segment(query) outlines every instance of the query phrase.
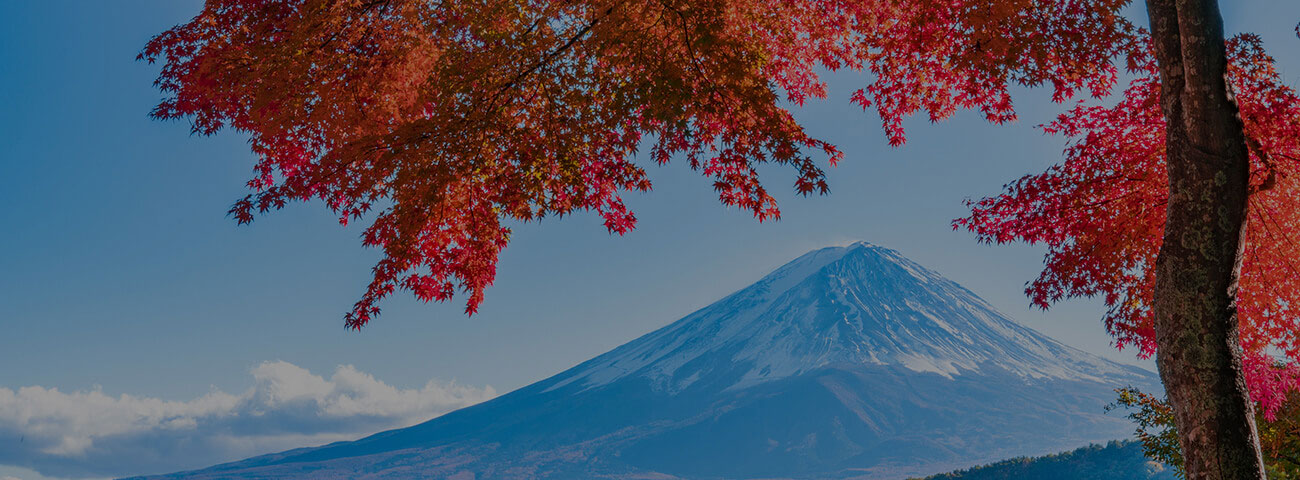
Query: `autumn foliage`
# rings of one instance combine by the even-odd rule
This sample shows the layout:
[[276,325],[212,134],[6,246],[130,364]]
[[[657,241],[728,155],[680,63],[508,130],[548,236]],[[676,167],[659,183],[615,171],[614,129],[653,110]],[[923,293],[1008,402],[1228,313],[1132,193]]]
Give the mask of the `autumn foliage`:
[[[159,119],[188,119],[198,135],[232,129],[246,135],[257,160],[248,195],[229,212],[240,224],[294,201],[321,200],[343,223],[365,223],[362,242],[383,252],[369,285],[345,321],[358,329],[379,314],[378,302],[400,288],[427,302],[465,295],[467,312],[474,313],[494,279],[498,255],[510,239],[510,223],[593,210],[611,233],[624,234],[637,224],[621,195],[651,189],[645,166],[680,161],[711,179],[722,203],[751,211],[760,221],[779,217],[779,207],[757,175],[760,164],[780,164],[794,171],[794,190],[804,195],[829,191],[822,166],[840,161],[842,153],[797,125],[787,108],[829,95],[818,71],[861,70],[865,83],[848,100],[878,113],[889,144],[904,144],[903,119],[917,114],[939,121],[961,110],[976,110],[994,124],[1016,119],[1011,86],[1046,86],[1058,102],[1102,99],[1107,105],[1080,104],[1042,128],[1067,140],[1064,162],[1009,184],[1003,194],[970,203],[971,215],[954,223],[990,243],[1021,241],[1048,246],[1045,271],[1026,290],[1034,303],[1044,308],[1064,298],[1098,296],[1109,306],[1104,322],[1119,344],[1147,357],[1156,351],[1152,325],[1154,263],[1163,237],[1168,191],[1158,69],[1144,33],[1118,14],[1128,0],[670,0],[620,2],[588,0],[208,0],[200,15],[151,39],[139,58],[163,64],[156,85],[166,94],[152,114]],[[1299,239],[1300,99],[1283,83],[1257,38],[1246,34],[1229,41],[1230,80],[1241,110],[1251,154],[1251,192],[1237,304],[1251,396],[1271,415],[1300,380],[1300,368],[1275,366],[1271,352],[1300,361],[1300,260]],[[1123,92],[1114,92],[1121,65],[1135,77]]]
[[833,165],[842,155],[835,147],[813,137],[794,121],[786,106],[828,95],[818,69],[869,71],[870,79],[850,100],[879,113],[890,144],[903,144],[902,118],[921,112],[938,121],[961,109],[975,109],[997,124],[1016,118],[1008,89],[1014,85],[1050,85],[1057,99],[1108,94],[1118,74],[1110,59],[1132,48],[1135,31],[1117,12],[1128,0],[669,0],[618,2],[599,0],[208,0],[199,16],[150,40],[139,58],[163,63],[157,85],[166,95],[152,114],[159,119],[190,119],[195,133],[209,135],[228,127],[247,135],[258,162],[246,196],[230,212],[241,223],[293,201],[319,199],[345,223],[367,221],[362,243],[384,251],[368,288],[346,319],[356,329],[379,313],[378,301],[400,288],[423,300],[445,301],[461,291],[472,314],[494,278],[497,257],[510,238],[508,223],[594,210],[610,232],[622,234],[637,224],[621,195],[651,189],[644,165],[679,160],[711,179],[722,203],[751,211],[760,221],[780,214],[755,168],[766,162],[788,166],[795,174],[794,190],[804,195],[828,191],[819,159]]
[[[1160,112],[1158,71],[1149,53],[1134,56],[1135,78],[1114,106],[1078,106],[1042,128],[1068,140],[1064,161],[1039,174],[1026,176],[1006,186],[1003,194],[970,203],[972,214],[953,223],[976,233],[981,241],[995,243],[1020,241],[1048,246],[1043,273],[1027,287],[1027,294],[1040,308],[1069,297],[1101,297],[1108,307],[1104,322],[1120,347],[1133,346],[1143,358],[1156,353],[1152,312],[1156,257],[1162,242],[1168,192],[1164,155],[1164,118]],[[1280,353],[1292,361],[1300,360],[1300,236],[1300,96],[1284,84],[1257,36],[1243,35],[1228,41],[1229,75],[1241,112],[1250,149],[1251,189],[1237,303],[1245,368],[1252,396],[1271,417],[1289,391],[1300,387],[1300,367],[1276,368],[1270,353]]]

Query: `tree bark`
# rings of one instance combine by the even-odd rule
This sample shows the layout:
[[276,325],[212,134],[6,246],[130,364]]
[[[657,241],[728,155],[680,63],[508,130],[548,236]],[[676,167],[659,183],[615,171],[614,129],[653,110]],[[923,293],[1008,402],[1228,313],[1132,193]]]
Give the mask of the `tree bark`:
[[1157,259],[1154,307],[1158,367],[1174,411],[1188,479],[1265,479],[1253,411],[1242,371],[1235,298],[1246,220],[1249,166],[1247,146],[1238,108],[1226,79],[1227,58],[1222,21],[1216,0],[1146,0],[1162,84],[1161,103],[1167,126],[1166,149],[1170,192],[1163,243]]

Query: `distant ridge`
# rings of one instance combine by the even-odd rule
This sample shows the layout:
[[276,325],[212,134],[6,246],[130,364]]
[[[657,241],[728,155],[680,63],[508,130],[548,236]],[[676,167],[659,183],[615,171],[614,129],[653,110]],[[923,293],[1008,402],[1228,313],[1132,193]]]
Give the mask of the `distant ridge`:
[[1022,457],[1000,461],[993,464],[927,477],[923,480],[1167,480],[1174,480],[1178,478],[1173,469],[1145,457],[1140,443],[1129,441],[1113,441],[1103,445],[1094,444],[1068,452],[1032,458]]
[[454,478],[458,479],[575,478],[739,479],[744,478],[888,478],[930,474],[1019,455],[1038,455],[1128,436],[1132,429],[1124,418],[1105,415],[1102,407],[1114,398],[1113,388],[1128,385],[1158,389],[1154,373],[1118,364],[1064,345],[1009,319],[967,289],[885,248],[861,242],[809,252],[743,289],[662,328],[554,376],[479,405],[459,410],[416,426],[381,433],[359,440],[268,455],[205,469],[149,478]]

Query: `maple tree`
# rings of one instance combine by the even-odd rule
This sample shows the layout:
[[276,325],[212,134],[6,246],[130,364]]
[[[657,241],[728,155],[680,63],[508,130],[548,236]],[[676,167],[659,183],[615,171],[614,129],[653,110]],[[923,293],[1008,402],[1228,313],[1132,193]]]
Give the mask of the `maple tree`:
[[[761,163],[786,164],[796,171],[795,189],[802,194],[827,192],[824,174],[810,151],[834,164],[843,154],[802,130],[782,104],[827,96],[817,67],[867,69],[877,78],[852,96],[855,103],[878,109],[891,145],[903,143],[902,118],[922,111],[938,121],[961,109],[976,109],[998,124],[1015,118],[1008,87],[1050,83],[1059,100],[1083,90],[1093,95],[1107,94],[1118,73],[1108,60],[1128,47],[1133,28],[1116,13],[1126,0],[848,2],[664,1],[638,3],[495,0],[446,2],[423,0],[210,0],[197,17],[150,40],[139,58],[164,61],[157,85],[168,94],[152,113],[159,119],[191,118],[194,133],[211,134],[228,127],[247,134],[258,161],[249,194],[230,211],[240,223],[296,200],[322,199],[344,224],[368,217],[363,243],[384,249],[369,287],[346,320],[358,328],[378,314],[377,302],[400,287],[425,300],[448,300],[460,289],[472,314],[494,277],[496,258],[510,236],[502,220],[530,220],[591,209],[601,215],[609,232],[624,234],[636,224],[619,195],[651,188],[643,167],[634,161],[639,147],[649,145],[649,161],[663,164],[676,156],[712,179],[722,202],[751,211],[761,221],[780,214],[754,168]],[[1034,42],[1008,42],[1016,37],[1034,37]]]
[[[1237,351],[1229,346],[1199,346],[1189,331],[1232,311],[1236,239],[1247,183],[1232,167],[1245,161],[1245,147],[1226,86],[1213,81],[1226,53],[1214,1],[1148,0],[1154,49],[1144,49],[1144,35],[1118,13],[1129,0],[661,0],[647,3],[592,0],[208,0],[198,16],[151,39],[139,57],[164,63],[156,85],[167,95],[152,113],[158,119],[190,118],[194,133],[212,134],[226,127],[245,133],[258,160],[248,195],[230,210],[240,223],[293,201],[320,199],[345,223],[366,222],[362,243],[384,251],[368,287],[345,320],[357,329],[379,314],[378,301],[401,288],[428,302],[464,294],[468,313],[474,312],[494,278],[497,256],[510,240],[507,223],[595,210],[611,233],[624,234],[637,224],[620,195],[652,188],[643,166],[677,159],[711,178],[722,202],[751,211],[760,221],[779,217],[779,208],[758,177],[757,166],[769,162],[793,168],[797,193],[826,193],[820,159],[832,165],[843,156],[834,146],[815,138],[795,122],[785,106],[828,95],[817,69],[867,70],[872,78],[850,100],[879,113],[889,143],[903,144],[902,119],[919,113],[939,121],[962,109],[975,109],[994,124],[1016,119],[1009,87],[1049,85],[1055,101],[1108,95],[1117,81],[1116,57],[1157,76],[1135,95],[1158,99],[1142,126],[1120,118],[1149,150],[1144,163],[1166,149],[1165,169],[1141,172],[1172,181],[1163,236],[1192,234],[1200,244],[1162,243],[1159,219],[1148,209],[1130,236],[1097,241],[1147,240],[1166,249],[1117,268],[1118,276],[1095,275],[1097,292],[1150,301],[1111,309],[1111,325],[1125,342],[1151,336],[1161,348],[1162,369],[1184,433],[1204,426],[1228,433],[1189,445],[1189,473],[1209,468],[1203,458],[1258,450],[1244,392],[1231,392],[1242,373]],[[1188,139],[1225,138],[1212,152],[1230,160],[1215,165],[1228,181],[1207,183],[1189,153]],[[1186,381],[1184,352],[1209,353],[1213,392]],[[1136,130],[1188,112],[1196,119],[1163,132]],[[1169,308],[1204,290],[1217,292],[1206,306]],[[1254,312],[1248,319],[1286,322],[1286,314]],[[1225,338],[1237,335],[1233,319],[1212,330]],[[1087,287],[1066,283],[1061,295],[1088,294]],[[1073,264],[1061,263],[1062,279],[1074,274]],[[1063,119],[1058,129],[1087,129]],[[1171,272],[1195,273],[1196,285]],[[1184,16],[1194,28],[1174,28]]]
[[1152,306],[1160,376],[1173,409],[1187,476],[1193,479],[1264,479],[1265,471],[1253,409],[1248,396],[1239,343],[1238,289],[1249,194],[1249,153],[1244,127],[1228,78],[1229,64],[1222,17],[1216,0],[1146,0],[1146,6],[1161,87],[1160,108],[1166,121],[1164,151],[1169,190],[1165,229],[1155,263],[1156,276]]
[[[1145,49],[1131,65],[1138,75],[1115,106],[1079,106],[1043,127],[1045,131],[1069,138],[1065,161],[1040,174],[1027,176],[1007,186],[1004,194],[970,203],[972,215],[954,222],[954,227],[972,229],[983,242],[1023,241],[1048,245],[1044,272],[1026,288],[1034,303],[1044,308],[1065,297],[1100,296],[1109,307],[1104,322],[1120,347],[1133,346],[1143,358],[1156,353],[1158,343],[1155,313],[1158,261],[1165,241],[1170,188],[1166,154],[1168,133],[1161,101],[1162,77],[1153,49]],[[1300,358],[1300,328],[1295,309],[1300,299],[1296,259],[1300,249],[1293,232],[1300,218],[1296,200],[1300,192],[1295,174],[1300,165],[1300,97],[1284,84],[1257,36],[1242,35],[1227,42],[1226,69],[1239,110],[1244,147],[1248,150],[1249,170],[1243,189],[1248,207],[1243,216],[1244,234],[1238,255],[1223,255],[1237,262],[1231,289],[1232,325],[1241,329],[1231,333],[1244,349],[1244,377],[1250,394],[1270,416],[1289,392],[1300,387],[1296,366],[1275,371],[1269,352],[1278,352],[1295,364]]]
[[[1010,184],[1001,195],[968,202],[972,213],[953,224],[976,233],[981,242],[996,243],[1019,241],[1048,246],[1044,271],[1025,289],[1034,304],[1045,309],[1062,298],[1099,296],[1109,306],[1103,321],[1120,348],[1133,347],[1145,359],[1157,353],[1153,312],[1156,258],[1162,242],[1169,193],[1164,154],[1165,121],[1159,106],[1160,84],[1154,59],[1149,50],[1134,59],[1136,77],[1114,106],[1079,105],[1042,128],[1049,133],[1063,136],[1069,140],[1064,161],[1039,174],[1026,176]],[[1300,96],[1283,82],[1257,36],[1243,34],[1229,41],[1230,75],[1251,149],[1250,200],[1237,306],[1241,341],[1248,366],[1266,363],[1268,352],[1277,352],[1294,362],[1300,362],[1300,255],[1300,240],[1295,232],[1300,221]],[[1250,385],[1252,399],[1274,398],[1300,386],[1295,380],[1279,381],[1257,369],[1247,368]]]

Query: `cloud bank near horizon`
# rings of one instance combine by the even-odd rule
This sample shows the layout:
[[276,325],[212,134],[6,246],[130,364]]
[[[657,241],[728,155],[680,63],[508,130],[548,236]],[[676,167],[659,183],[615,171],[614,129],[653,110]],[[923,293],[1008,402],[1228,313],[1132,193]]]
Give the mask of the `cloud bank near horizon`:
[[54,477],[107,477],[162,473],[191,469],[267,453],[352,439],[379,431],[411,425],[497,396],[492,386],[476,387],[432,380],[421,388],[405,389],[393,387],[349,365],[339,366],[328,379],[285,361],[264,362],[251,370],[255,386],[239,395],[215,390],[191,401],[172,401],[127,395],[113,397],[96,390],[65,393],[53,388],[30,386],[17,389],[0,388],[0,465],[23,467]]

